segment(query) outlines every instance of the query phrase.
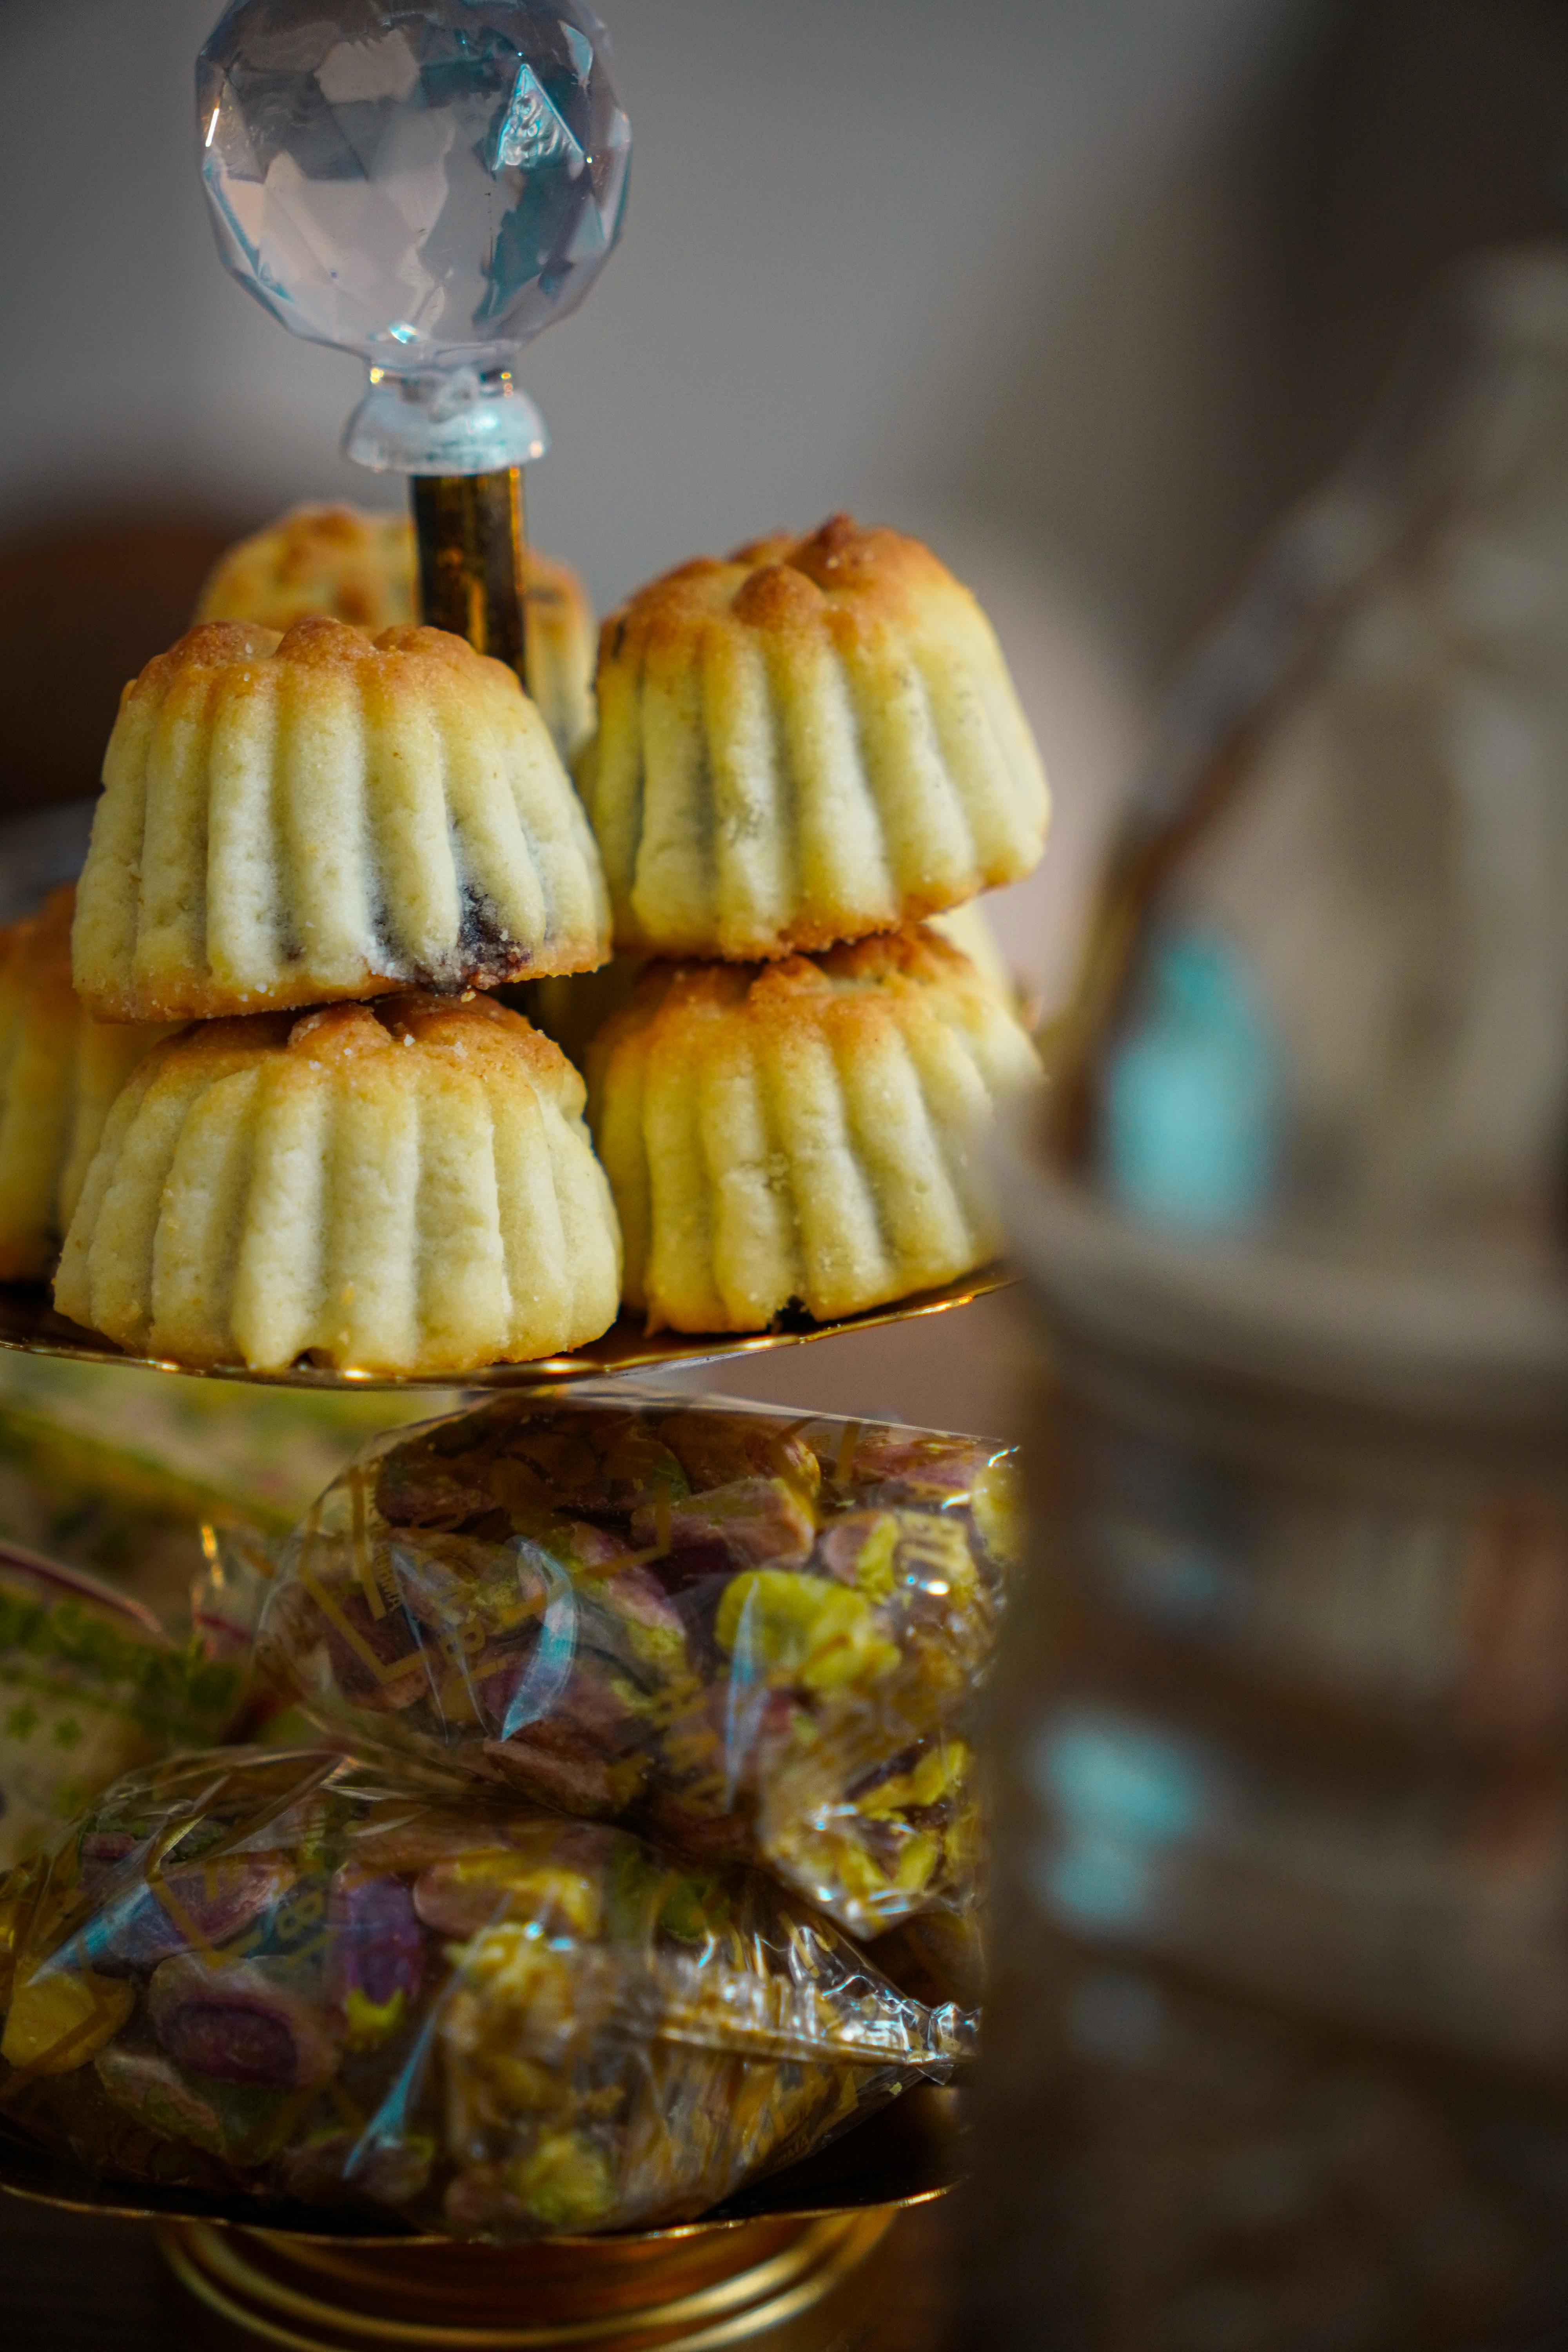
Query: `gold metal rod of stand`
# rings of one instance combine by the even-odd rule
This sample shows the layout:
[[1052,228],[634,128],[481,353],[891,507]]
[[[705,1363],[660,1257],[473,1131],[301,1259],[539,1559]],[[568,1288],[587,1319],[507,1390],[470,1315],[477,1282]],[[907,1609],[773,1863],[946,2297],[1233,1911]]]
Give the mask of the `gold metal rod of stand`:
[[463,636],[479,651],[509,664],[527,688],[526,599],[527,551],[522,468],[519,467],[470,476],[411,478],[411,495],[418,547],[421,607],[425,622]]

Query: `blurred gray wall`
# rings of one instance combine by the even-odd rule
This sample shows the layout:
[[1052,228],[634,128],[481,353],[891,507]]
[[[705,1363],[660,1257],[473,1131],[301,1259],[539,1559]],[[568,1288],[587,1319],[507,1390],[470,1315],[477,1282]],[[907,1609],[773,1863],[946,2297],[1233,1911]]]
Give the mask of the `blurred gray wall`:
[[[1037,479],[1038,415],[1070,396],[1071,348],[1041,363],[1036,341],[1103,239],[1284,79],[1325,11],[1310,0],[605,0],[637,142],[626,243],[582,314],[542,338],[525,370],[555,432],[555,452],[531,480],[540,538],[582,562],[602,600],[683,555],[845,505],[889,514],[981,507],[1006,519],[1019,483]],[[207,231],[194,160],[190,69],[216,0],[10,0],[0,13],[0,313],[6,322],[0,395],[0,530],[82,501],[198,502],[252,517],[304,494],[395,495],[341,463],[336,441],[359,385],[355,364],[291,340],[223,277]]]
[[[1364,410],[1428,276],[1457,246],[1548,221],[1547,173],[1568,140],[1568,11],[1556,0],[606,0],[637,139],[627,237],[584,310],[537,343],[525,370],[554,427],[555,452],[531,482],[539,537],[582,563],[601,603],[686,553],[846,506],[933,530],[967,516],[1052,568],[1132,662],[1160,672],[1229,586],[1272,512],[1339,449]],[[0,536],[93,504],[252,520],[301,495],[395,496],[335,455],[357,367],[288,337],[222,275],[206,227],[193,155],[191,66],[216,0],[0,0]]]

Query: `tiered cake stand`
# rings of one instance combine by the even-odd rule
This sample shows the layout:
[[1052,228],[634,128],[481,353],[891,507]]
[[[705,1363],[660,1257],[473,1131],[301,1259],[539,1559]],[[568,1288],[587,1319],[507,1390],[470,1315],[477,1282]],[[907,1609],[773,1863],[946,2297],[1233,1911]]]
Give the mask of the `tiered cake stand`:
[[[526,673],[522,467],[547,446],[542,418],[513,379],[516,353],[537,331],[580,302],[619,236],[631,140],[602,26],[581,0],[231,0],[196,64],[200,167],[226,266],[277,320],[309,339],[358,354],[370,383],[344,439],[351,458],[410,478],[425,616]],[[0,2188],[68,2209],[152,2220],[173,2271],[224,2328],[299,2352],[361,2352],[371,2344],[465,2351],[710,2352],[742,2344],[795,2352],[865,2340],[873,2273],[863,2267],[900,2211],[941,2196],[959,2176],[959,2130],[952,2092],[910,2092],[848,2137],[689,2226],[501,2249],[325,2223],[320,2213],[276,2211],[258,2229],[250,2204],[114,2188],[69,2173],[0,2126]],[[654,1336],[626,1316],[600,1340],[564,1356],[415,1382],[300,1366],[265,1377],[225,1367],[197,1376],[326,1390],[459,1387],[547,1395],[576,1382],[726,1360],[964,1306],[1008,1278],[997,1266],[841,1323],[793,1322],[744,1337]],[[186,1368],[124,1352],[57,1315],[43,1290],[0,1289],[0,1347],[97,1363]],[[0,826],[0,865],[45,887],[75,869],[40,841],[37,818],[17,827],[13,857]]]

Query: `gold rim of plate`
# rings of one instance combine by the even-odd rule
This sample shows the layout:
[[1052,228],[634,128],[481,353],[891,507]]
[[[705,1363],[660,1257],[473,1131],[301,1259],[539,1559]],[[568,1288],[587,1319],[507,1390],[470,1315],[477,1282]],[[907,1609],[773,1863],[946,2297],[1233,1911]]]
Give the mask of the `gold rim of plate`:
[[[914,2087],[828,2147],[776,2172],[698,2220],[647,2230],[580,2236],[555,2236],[531,2242],[560,2248],[669,2242],[742,2231],[761,2221],[826,2221],[858,2212],[903,2210],[933,2202],[961,2184],[964,2175],[964,2131],[955,2086]],[[446,2247],[459,2242],[397,2226],[367,2227],[364,2215],[261,2207],[253,2199],[227,2198],[136,2183],[114,2184],[78,2171],[0,2121],[0,2191],[53,2209],[142,2221],[217,2222],[324,2246]]]
[[757,1333],[692,1335],[664,1331],[649,1335],[640,1316],[623,1314],[602,1338],[576,1350],[527,1363],[499,1363],[472,1371],[403,1375],[341,1370],[300,1364],[274,1373],[237,1365],[195,1368],[153,1355],[134,1354],[58,1315],[42,1288],[0,1286],[0,1349],[94,1363],[129,1365],[191,1377],[321,1391],[485,1390],[539,1391],[628,1373],[701,1366],[950,1311],[1007,1286],[1016,1278],[1010,1267],[998,1261],[953,1282],[842,1319],[816,1323],[803,1317],[797,1324]]
[[396,2345],[405,2352],[739,2352],[739,2347],[772,2347],[772,2352],[822,2352],[859,2339],[862,2329],[841,2325],[858,2318],[867,2289],[860,2274],[898,2216],[885,2210],[779,2225],[763,2222],[698,2251],[678,2242],[624,2242],[606,2264],[605,2242],[568,2249],[575,2273],[542,2276],[526,2248],[490,2265],[473,2263],[470,2248],[427,2249],[392,2263],[384,2248],[357,2255],[204,2222],[159,2222],[154,2229],[164,2259],[185,2290],[232,2330],[289,2352],[360,2352]]

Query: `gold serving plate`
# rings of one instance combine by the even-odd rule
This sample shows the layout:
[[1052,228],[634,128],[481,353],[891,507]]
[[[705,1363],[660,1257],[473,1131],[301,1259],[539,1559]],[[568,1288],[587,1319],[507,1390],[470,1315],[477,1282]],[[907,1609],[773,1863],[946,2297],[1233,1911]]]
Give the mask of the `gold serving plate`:
[[649,2231],[554,2239],[520,2249],[468,2244],[388,2230],[374,2234],[357,2215],[336,2228],[321,2214],[279,2215],[259,2229],[247,2202],[105,2184],[73,2173],[0,2126],[0,2186],[12,2194],[68,2210],[153,2221],[164,2256],[185,2288],[231,2329],[296,2352],[361,2352],[373,2344],[429,2352],[713,2352],[742,2345],[764,2352],[816,2352],[861,2337],[870,2313],[865,2266],[900,2213],[941,2199],[961,2178],[963,2140],[952,2090],[914,2089],[843,2141],[763,2182],[699,2221]]
[[55,1313],[45,1289],[30,1286],[0,1286],[0,1348],[97,1363],[127,1364],[197,1377],[327,1391],[405,1390],[409,1388],[540,1391],[579,1381],[711,1363],[958,1308],[1012,1282],[1012,1270],[998,1262],[951,1283],[846,1318],[820,1323],[805,1317],[760,1333],[697,1335],[647,1331],[642,1317],[624,1313],[604,1337],[571,1352],[524,1364],[499,1363],[475,1371],[407,1376],[323,1369],[301,1363],[278,1372],[256,1372],[237,1364],[198,1370],[160,1357],[130,1353]]

